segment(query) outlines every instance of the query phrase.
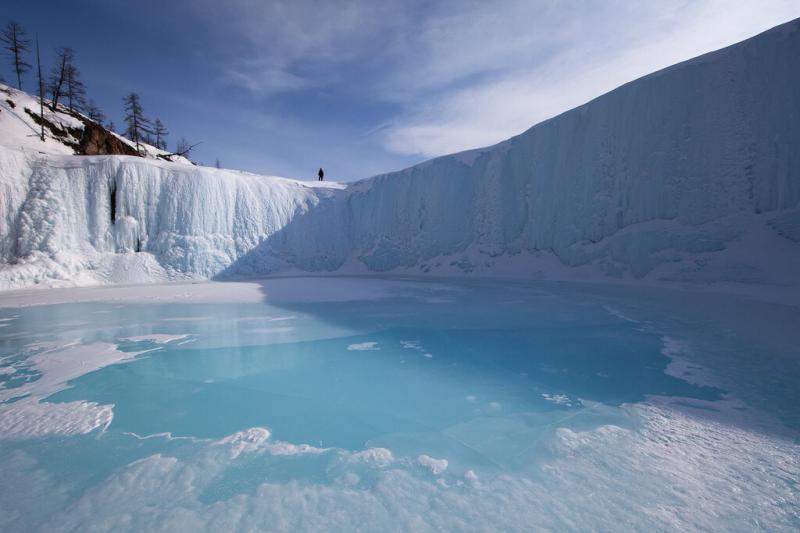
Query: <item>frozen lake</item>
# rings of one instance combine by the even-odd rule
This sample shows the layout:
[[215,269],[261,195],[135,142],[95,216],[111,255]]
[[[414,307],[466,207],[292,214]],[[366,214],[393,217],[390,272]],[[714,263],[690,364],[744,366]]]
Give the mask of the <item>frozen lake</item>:
[[343,278],[286,278],[259,282],[35,291],[0,295],[0,527],[4,531],[367,530],[643,530],[688,529],[790,531],[800,527],[800,308],[737,296],[551,283],[453,282]]

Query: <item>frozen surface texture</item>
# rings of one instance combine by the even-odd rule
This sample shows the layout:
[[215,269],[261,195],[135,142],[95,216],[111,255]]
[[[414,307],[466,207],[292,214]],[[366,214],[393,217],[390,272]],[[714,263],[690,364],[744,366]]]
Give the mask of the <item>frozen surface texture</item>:
[[[733,294],[709,294],[648,287],[463,279],[444,284],[430,281],[400,282],[375,276],[366,279],[281,277],[238,283],[210,283],[20,291],[14,302],[0,302],[0,531],[21,531],[744,531],[797,532],[800,525],[800,364],[800,307],[764,302]],[[63,303],[41,305],[41,293],[77,294]],[[237,301],[216,300],[226,293]]]
[[0,142],[0,287],[154,281],[194,278],[237,277],[283,272],[385,272],[502,275],[549,279],[640,280],[658,282],[772,285],[796,291],[800,266],[800,117],[800,21],[796,20],[736,45],[675,66],[630,83],[495,146],[438,158],[405,170],[343,186],[301,182],[123,156],[80,157],[15,149],[12,142]]

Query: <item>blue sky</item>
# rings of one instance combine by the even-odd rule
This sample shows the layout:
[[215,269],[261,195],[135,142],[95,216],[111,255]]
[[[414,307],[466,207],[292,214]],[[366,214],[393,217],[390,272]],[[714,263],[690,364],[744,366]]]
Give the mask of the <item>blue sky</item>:
[[[121,127],[123,94],[139,92],[147,116],[160,118],[170,130],[170,147],[181,135],[194,142],[202,141],[194,156],[198,161],[260,173],[311,179],[322,165],[331,179],[350,180],[406,167],[430,157],[498,142],[635,78],[690,57],[737,42],[800,15],[798,0],[624,0],[372,1],[356,2],[167,0],[153,1],[80,0],[70,1],[5,0],[0,23],[16,20],[31,34],[39,33],[45,67],[51,67],[55,46],[72,46],[90,94],[108,117]],[[0,71],[9,82],[12,73],[6,61]],[[32,76],[27,77],[28,90],[34,86]]]

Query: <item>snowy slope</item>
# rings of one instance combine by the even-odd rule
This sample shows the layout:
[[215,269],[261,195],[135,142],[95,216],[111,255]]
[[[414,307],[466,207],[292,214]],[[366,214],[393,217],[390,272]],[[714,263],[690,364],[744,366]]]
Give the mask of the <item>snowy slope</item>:
[[[113,133],[76,111],[71,111],[60,104],[55,112],[49,108],[50,100],[45,100],[44,112],[45,126],[44,130],[45,138],[43,143],[40,137],[41,127],[37,120],[40,113],[40,106],[38,98],[0,83],[0,146],[6,147],[34,154],[47,154],[72,155],[81,153],[81,143],[89,125],[98,133],[109,136],[130,148],[131,155],[135,155],[135,144],[121,135]],[[173,162],[185,164],[192,164],[187,158],[175,155],[145,143],[140,143],[141,154],[147,158],[163,160],[168,159]]]
[[[36,282],[90,283],[257,275],[278,272],[388,272],[526,276],[535,278],[765,284],[796,289],[800,283],[800,92],[800,23],[798,19],[744,42],[639,79],[493,147],[442,157],[402,171],[339,187],[119,156],[79,157],[17,150],[8,139],[0,140],[0,205],[0,261],[0,287],[24,286]],[[0,137],[13,137],[4,127]]]

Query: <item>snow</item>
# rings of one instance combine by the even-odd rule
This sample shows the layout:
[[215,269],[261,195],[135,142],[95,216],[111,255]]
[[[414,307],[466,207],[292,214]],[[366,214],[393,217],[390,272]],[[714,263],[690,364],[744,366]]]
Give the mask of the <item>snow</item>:
[[29,402],[18,405],[14,404],[10,407],[5,405],[0,405],[0,434],[4,440],[25,440],[45,437],[87,434],[97,428],[107,428],[113,420],[113,405],[100,405],[94,402],[78,401],[65,403]]
[[27,382],[18,388],[0,389],[0,435],[2,439],[27,439],[58,435],[75,435],[88,433],[98,428],[107,428],[113,419],[113,405],[100,405],[94,402],[84,401],[61,403],[51,403],[43,400],[54,393],[68,387],[69,381],[109,365],[125,363],[145,351],[125,352],[118,350],[116,345],[102,342],[84,345],[74,341],[63,343],[54,342],[29,344],[26,350],[36,353],[28,359],[27,366],[42,374],[39,379]]
[[173,335],[152,333],[150,334],[127,337],[121,340],[124,340],[130,342],[142,342],[149,341],[158,344],[167,344],[176,341],[185,339],[191,336],[187,334]]
[[[78,142],[84,127],[83,121],[89,118],[75,111],[70,112],[60,104],[55,112],[49,108],[50,101],[45,99],[44,118],[65,132],[65,137],[57,137],[45,126],[45,141],[40,140],[41,128],[26,111],[26,109],[38,116],[40,109],[39,98],[0,83],[0,130],[4,133],[0,138],[0,145],[31,154],[45,154],[68,155],[75,154],[75,149],[67,142]],[[145,143],[140,143],[141,154],[147,158],[158,159],[171,153]],[[170,161],[181,164],[192,164],[187,158],[180,156],[172,156]],[[116,133],[109,132],[128,146],[135,148],[135,143]],[[75,131],[77,138],[68,133]]]
[[[644,424],[640,431],[609,425],[586,431],[558,428],[549,443],[553,456],[541,464],[541,472],[534,477],[510,473],[490,476],[467,471],[462,475],[470,484],[458,489],[447,489],[428,478],[415,477],[411,472],[393,468],[378,472],[375,491],[303,482],[282,483],[265,476],[253,490],[211,501],[203,496],[215,488],[215,483],[242,458],[232,456],[224,446],[203,446],[192,455],[152,453],[113,472],[72,501],[75,490],[68,482],[48,475],[45,464],[33,455],[16,451],[0,460],[8,485],[19,488],[6,494],[3,507],[11,511],[0,519],[7,529],[34,521],[43,530],[157,531],[194,530],[272,530],[421,531],[618,530],[623,523],[626,530],[726,530],[759,529],[788,532],[795,529],[797,498],[790,479],[798,473],[797,445],[762,434],[647,405],[629,408]],[[50,505],[43,510],[40,494],[51,494]]]
[[438,475],[442,473],[447,469],[448,465],[448,461],[445,459],[437,459],[424,454],[417,456],[417,463],[422,466],[428,468],[434,475]]
[[384,448],[369,448],[349,455],[348,460],[352,462],[359,462],[374,465],[380,467],[384,467],[394,462],[395,459],[391,450]]
[[[75,153],[73,149],[54,137],[46,129],[45,142],[40,141],[40,128],[24,110],[27,108],[38,115],[40,107],[38,99],[22,91],[0,84],[0,132],[0,146],[31,154],[45,153],[70,155]],[[83,127],[78,120],[65,114],[52,112],[49,108],[45,106],[44,115],[47,120],[60,126]]]
[[263,444],[271,435],[270,431],[265,428],[251,428],[231,435],[220,440],[217,444],[229,446],[231,458],[234,458],[243,453],[252,452],[260,448]]
[[377,342],[366,342],[362,343],[357,343],[348,345],[347,348],[348,351],[372,351],[379,350]]
[[125,352],[118,350],[115,344],[99,342],[82,346],[77,340],[72,342],[37,343],[28,346],[28,350],[37,352],[29,358],[31,367],[42,374],[38,380],[28,382],[18,388],[0,389],[0,402],[22,397],[16,403],[42,399],[66,387],[68,382],[78,377],[109,365],[118,364],[132,359],[146,351]]
[[[338,277],[334,280],[318,277],[295,278],[291,277],[275,278],[255,281],[222,282],[183,282],[163,284],[83,287],[40,290],[17,290],[3,292],[2,307],[22,307],[66,303],[89,302],[127,304],[183,303],[260,303],[266,301],[277,304],[283,303],[336,302],[372,300],[389,297],[409,287],[440,291],[455,290],[439,283],[416,283],[412,280]],[[282,322],[295,318],[291,316],[272,317],[269,322]],[[171,317],[172,321],[198,320],[196,317]]]
[[[346,185],[300,181],[121,156],[74,157],[55,147],[39,154],[24,125],[11,125],[3,107],[0,140],[0,287],[58,286],[253,277],[280,273],[362,274],[388,272],[419,275],[506,276],[543,279],[649,283],[728,289],[753,286],[800,302],[800,150],[800,73],[795,65],[800,52],[800,19],[736,45],[637,80],[495,146],[435,159],[408,169]],[[115,220],[111,220],[112,192],[115,199]]]

